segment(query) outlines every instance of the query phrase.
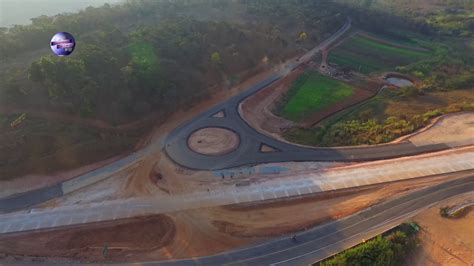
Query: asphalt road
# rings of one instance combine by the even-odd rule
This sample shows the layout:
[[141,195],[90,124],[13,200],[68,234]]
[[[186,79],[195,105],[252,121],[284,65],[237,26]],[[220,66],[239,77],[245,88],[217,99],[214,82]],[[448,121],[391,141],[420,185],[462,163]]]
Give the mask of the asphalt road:
[[266,265],[307,265],[331,256],[359,243],[364,239],[368,239],[388,230],[434,204],[445,199],[464,193],[474,191],[474,176],[469,176],[464,178],[448,182],[412,193],[365,210],[349,217],[314,228],[298,234],[295,242],[288,236],[253,246],[212,256],[181,260],[140,263],[140,265]]
[[[176,195],[157,195],[153,197],[138,197],[103,201],[92,203],[66,205],[49,208],[32,209],[26,212],[20,212],[0,215],[0,234],[7,234],[39,230],[47,230],[61,227],[83,225],[90,223],[166,213],[236,204],[253,203],[288,199],[294,197],[303,197],[311,194],[405,180],[442,175],[446,178],[459,177],[466,177],[469,173],[474,174],[474,152],[449,154],[434,157],[420,158],[416,160],[403,160],[386,164],[373,165],[372,167],[355,167],[343,168],[336,171],[322,171],[315,173],[297,174],[283,180],[268,180],[245,186],[229,186]],[[461,172],[471,171],[462,176],[455,176],[450,173],[461,173]]]
[[[312,148],[299,146],[285,143],[260,133],[251,127],[243,120],[238,111],[239,104],[248,97],[279,80],[306,61],[323,48],[340,38],[352,26],[349,18],[345,25],[324,42],[310,51],[299,59],[286,65],[284,69],[249,88],[241,94],[237,95],[225,102],[213,107],[177,128],[168,135],[165,141],[165,151],[174,162],[188,168],[202,170],[217,170],[255,164],[292,161],[361,161],[386,159],[419,154],[429,152],[438,151],[451,148],[445,144],[417,146],[408,141],[395,144],[365,147]],[[228,129],[238,134],[240,138],[240,144],[237,149],[227,154],[216,156],[199,154],[189,148],[187,140],[192,133],[205,127],[219,127]],[[278,152],[265,153],[260,151],[261,144],[275,148]],[[224,112],[225,117],[213,117],[220,112]]]
[[27,208],[47,201],[59,197],[76,190],[103,180],[140,162],[143,157],[148,155],[163,145],[160,143],[154,143],[154,144],[110,164],[73,178],[53,185],[5,197],[0,199],[0,213],[4,213],[11,212]]

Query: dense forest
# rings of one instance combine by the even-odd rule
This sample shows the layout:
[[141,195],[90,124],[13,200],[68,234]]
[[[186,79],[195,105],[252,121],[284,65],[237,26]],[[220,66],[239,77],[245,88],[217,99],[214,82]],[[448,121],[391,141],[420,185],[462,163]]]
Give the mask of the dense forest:
[[[384,31],[388,27],[410,28],[429,33],[431,29],[429,24],[375,11],[369,17],[366,10],[329,1],[272,1],[268,0],[252,1],[171,1],[130,0],[121,5],[106,5],[97,8],[89,7],[79,13],[34,17],[31,24],[0,29],[0,57],[6,60],[0,70],[0,103],[5,105],[38,106],[85,117],[97,118],[115,124],[132,121],[154,111],[164,115],[197,102],[216,90],[233,86],[259,68],[270,67],[299,52],[309,49],[343,24],[347,16],[351,16],[360,28],[368,28],[372,31]],[[50,39],[56,31],[68,31],[77,38],[77,48],[74,54],[67,58],[57,58],[46,49]],[[304,31],[309,37],[303,41],[297,37]]]
[[[186,109],[217,92],[226,90],[260,71],[270,68],[313,47],[339,28],[347,18],[336,3],[326,1],[293,0],[285,1],[262,0],[258,1],[203,0],[181,1],[129,0],[120,5],[104,5],[100,7],[89,7],[79,12],[33,18],[31,24],[0,28],[0,164],[0,180],[13,178],[28,174],[51,173],[60,170],[71,169],[103,160],[134,149],[153,126],[160,126],[173,112]],[[52,36],[59,31],[67,31],[74,35],[77,43],[74,53],[68,57],[55,57],[48,46]]]
[[[89,7],[79,13],[34,17],[30,25],[0,29],[0,55],[6,62],[0,69],[0,103],[5,105],[36,106],[57,110],[84,117],[98,118],[113,124],[118,124],[137,119],[153,111],[167,114],[179,108],[186,108],[202,99],[218,88],[222,89],[234,85],[260,67],[270,67],[295,54],[311,47],[342,25],[346,17],[350,15],[360,28],[368,28],[373,32],[387,32],[386,27],[406,28],[428,33],[432,30],[428,23],[408,19],[377,11],[371,11],[330,1],[272,1],[268,0],[252,1],[171,1],[130,0],[121,5],[106,5],[97,8]],[[76,52],[68,58],[57,58],[47,51],[47,42],[56,31],[67,31],[74,34],[78,42]],[[303,41],[297,37],[304,31],[309,37]]]
[[[120,123],[136,119],[154,110],[165,114],[175,111],[177,107],[185,108],[205,97],[216,88],[225,88],[238,83],[247,71],[265,64],[269,67],[300,51],[311,47],[343,24],[345,18],[338,13],[336,6],[328,2],[297,1],[173,1],[143,1],[134,0],[121,5],[106,5],[96,8],[90,7],[78,13],[34,18],[31,25],[2,28],[0,32],[0,56],[8,61],[0,70],[0,98],[2,104],[29,105],[47,107],[86,117],[96,117],[112,123]],[[58,31],[67,31],[75,35],[77,43],[76,51],[72,56],[65,58],[56,57],[46,50],[51,36]],[[298,39],[299,32],[307,32],[309,38],[303,41]],[[212,15],[221,13],[221,17]]]

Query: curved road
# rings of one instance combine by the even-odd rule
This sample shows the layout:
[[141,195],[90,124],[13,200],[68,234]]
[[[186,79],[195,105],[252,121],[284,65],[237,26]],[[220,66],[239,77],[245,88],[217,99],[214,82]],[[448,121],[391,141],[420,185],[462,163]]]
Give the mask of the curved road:
[[[335,33],[328,39],[297,60],[289,63],[284,69],[260,82],[252,86],[242,93],[233,97],[225,102],[213,107],[172,131],[165,140],[165,151],[174,162],[188,168],[202,170],[215,170],[255,164],[290,161],[360,161],[384,159],[392,158],[442,150],[450,148],[445,144],[440,144],[421,146],[417,146],[407,141],[395,144],[365,147],[314,148],[297,146],[274,139],[258,132],[244,121],[238,112],[239,104],[248,97],[281,79],[291,71],[310,59],[315,54],[342,36],[352,26],[349,18],[344,26]],[[188,138],[194,132],[205,127],[219,127],[231,130],[240,136],[240,145],[233,151],[224,155],[215,156],[200,154],[188,148]],[[275,148],[277,152],[260,152],[261,145],[265,145]],[[225,117],[218,117],[214,115],[221,112],[225,113]]]
[[331,256],[360,243],[365,239],[369,239],[394,227],[423,210],[442,200],[465,193],[474,191],[474,177],[470,171],[471,175],[465,173],[463,178],[448,182],[424,189],[372,207],[349,217],[313,228],[297,235],[297,241],[292,241],[288,236],[253,246],[212,256],[189,259],[142,263],[139,265],[307,265]]

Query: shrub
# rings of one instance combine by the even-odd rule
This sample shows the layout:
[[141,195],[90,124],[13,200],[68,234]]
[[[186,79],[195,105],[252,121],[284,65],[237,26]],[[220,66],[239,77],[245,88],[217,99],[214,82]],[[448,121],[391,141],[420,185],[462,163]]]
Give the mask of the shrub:
[[416,247],[416,239],[415,235],[407,235],[407,233],[400,230],[397,230],[385,236],[379,236],[355,247],[345,251],[329,259],[325,260],[320,263],[321,266],[328,266],[359,265],[399,265],[403,263],[406,257],[406,255]]

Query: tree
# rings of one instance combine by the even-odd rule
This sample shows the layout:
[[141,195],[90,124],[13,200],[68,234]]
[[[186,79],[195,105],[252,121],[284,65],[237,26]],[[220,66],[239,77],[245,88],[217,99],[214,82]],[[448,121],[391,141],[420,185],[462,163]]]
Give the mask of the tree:
[[305,32],[301,32],[299,35],[299,40],[303,41],[307,39],[308,38],[308,34]]
[[211,55],[211,62],[214,64],[221,64],[221,57],[220,53],[216,52],[213,52]]

